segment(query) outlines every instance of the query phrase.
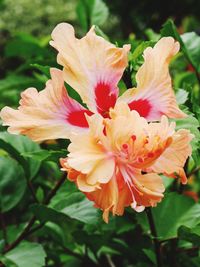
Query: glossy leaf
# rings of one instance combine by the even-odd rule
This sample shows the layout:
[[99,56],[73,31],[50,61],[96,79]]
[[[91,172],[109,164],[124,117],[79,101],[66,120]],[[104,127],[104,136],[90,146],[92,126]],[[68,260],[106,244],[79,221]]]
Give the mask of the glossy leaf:
[[199,224],[194,227],[189,228],[191,227],[181,226],[178,230],[178,235],[180,239],[188,241],[192,243],[196,246],[200,246],[200,224]]
[[17,205],[23,196],[25,191],[26,185],[26,183],[23,170],[21,166],[14,160],[8,157],[0,157],[0,207],[0,211],[2,212],[6,212],[10,210]]
[[[32,178],[35,176],[39,169],[41,162],[38,160],[33,158],[29,158],[25,159],[22,155],[23,153],[30,152],[34,152],[39,150],[40,149],[39,145],[33,142],[28,138],[24,136],[14,135],[12,135],[6,132],[1,132],[0,135],[0,142],[1,140],[5,143],[3,149],[7,150],[15,159],[19,160],[26,172],[27,178]],[[0,143],[0,148],[1,146],[1,141]]]
[[[152,208],[153,215],[158,237],[161,240],[163,240],[172,238],[177,237],[178,233],[179,226],[193,227],[200,223],[200,204],[194,202],[194,200],[190,198],[183,195],[179,195],[176,193],[170,193],[165,196],[162,202],[158,204],[157,208]],[[148,232],[149,228],[145,214],[146,213],[142,213],[137,216],[139,221]]]
[[77,12],[78,18],[83,29],[86,31],[93,25],[101,26],[107,19],[109,14],[108,9],[106,5],[103,1],[103,0],[83,0],[79,1],[77,8]]
[[71,185],[69,181],[67,181],[53,199],[48,207],[43,206],[45,205],[37,204],[33,205],[31,209],[38,218],[42,221],[50,221],[55,222],[59,217],[69,219],[69,218],[77,220],[81,222],[89,224],[93,224],[97,223],[98,219],[98,210],[93,207],[93,203],[85,198],[84,194],[76,191],[75,186]]
[[[5,254],[5,259],[4,257],[3,262],[6,262],[6,265],[8,267],[12,267],[14,263],[16,267],[28,267],[26,266],[33,267],[43,267],[45,264],[45,260],[46,254],[43,248],[40,244],[23,241],[19,246],[15,248],[11,251]],[[7,261],[8,259],[10,263],[7,263]]]

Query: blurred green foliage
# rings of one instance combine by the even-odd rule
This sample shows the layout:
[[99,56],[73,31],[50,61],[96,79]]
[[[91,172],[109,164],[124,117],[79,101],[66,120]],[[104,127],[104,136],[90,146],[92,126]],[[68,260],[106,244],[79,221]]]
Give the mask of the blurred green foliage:
[[[0,35],[0,108],[6,105],[17,107],[20,96],[20,92],[30,86],[42,89],[49,76],[49,65],[58,67],[55,60],[56,52],[49,46],[50,34],[56,24],[63,21],[73,23],[80,37],[85,34],[92,24],[97,24],[96,32],[118,44],[131,43],[131,50],[129,60],[129,65],[124,75],[125,80],[119,83],[121,93],[127,88],[135,85],[135,74],[143,60],[142,53],[147,46],[153,46],[158,39],[163,36],[172,36],[181,43],[181,51],[172,62],[170,69],[179,106],[189,115],[186,119],[176,120],[177,128],[188,128],[195,136],[192,157],[188,160],[185,170],[190,178],[188,185],[182,188],[178,182],[163,177],[167,190],[165,200],[152,210],[158,234],[158,239],[161,244],[164,266],[177,266],[188,267],[200,265],[199,249],[200,243],[200,207],[199,203],[200,185],[199,125],[200,121],[200,39],[198,32],[200,27],[199,12],[199,1],[179,1],[171,3],[156,1],[130,1],[75,0],[20,0],[16,1],[8,0],[1,0]],[[74,185],[64,179],[59,168],[59,157],[66,156],[67,140],[60,140],[56,142],[46,142],[39,145],[34,143],[26,137],[11,135],[5,132],[5,128],[1,127],[0,140],[0,253],[0,266],[16,267],[40,267],[44,266],[55,267],[79,267],[83,266],[120,267],[155,267],[155,254],[151,236],[145,213],[136,214],[129,208],[123,217],[111,217],[109,224],[105,224],[102,220],[100,211],[94,208],[92,203],[87,200],[82,193],[78,192]],[[174,18],[178,29],[171,19],[166,22],[166,18]],[[14,243],[22,236],[22,243]],[[74,94],[72,88],[69,94]],[[183,193],[178,196],[177,191]],[[7,245],[14,244],[13,248]]]

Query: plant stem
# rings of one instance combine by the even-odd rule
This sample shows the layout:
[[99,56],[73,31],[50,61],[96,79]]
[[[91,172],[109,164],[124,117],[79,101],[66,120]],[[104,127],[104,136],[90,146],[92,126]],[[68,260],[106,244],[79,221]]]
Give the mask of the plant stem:
[[49,204],[50,200],[53,198],[60,187],[65,181],[66,179],[66,173],[64,173],[61,178],[62,179],[58,180],[54,187],[49,193],[47,196],[48,197],[44,200],[44,204],[47,204],[45,205]]
[[162,261],[161,256],[160,243],[157,237],[157,233],[153,217],[152,213],[151,208],[147,208],[145,209],[149,224],[150,230],[151,230],[151,234],[153,237],[154,246],[155,250],[157,265],[157,267],[162,267]]
[[[32,233],[31,229],[35,222],[37,218],[35,217],[37,216],[33,216],[30,220],[25,228],[16,240],[7,246],[5,247],[4,252],[5,253],[13,249],[14,248],[23,240],[31,233]],[[48,195],[45,201],[44,200],[44,204],[49,204],[50,200],[54,197],[57,191],[64,182],[66,179],[66,173],[64,173],[64,175],[58,181]],[[35,227],[35,229],[39,229],[45,224],[41,224],[40,227]]]
[[38,199],[37,198],[32,184],[30,180],[28,178],[26,179],[27,181],[27,185],[33,198],[36,203],[38,203]]
[[107,254],[106,253],[106,258],[110,267],[116,267],[116,266],[112,260],[111,256]]
[[35,223],[36,218],[34,215],[30,220],[29,222],[23,231],[19,236],[14,242],[7,246],[6,247],[4,250],[4,254],[5,253],[11,250],[17,246],[23,239],[24,241],[24,239],[34,223]]

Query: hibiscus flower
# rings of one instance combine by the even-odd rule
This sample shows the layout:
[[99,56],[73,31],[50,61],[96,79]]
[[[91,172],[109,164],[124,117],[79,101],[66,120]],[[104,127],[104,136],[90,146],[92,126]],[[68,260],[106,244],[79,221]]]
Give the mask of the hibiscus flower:
[[103,210],[103,218],[107,223],[110,211],[114,215],[122,215],[125,207],[130,206],[137,211],[142,211],[145,207],[154,206],[163,199],[164,186],[162,180],[159,174],[164,174],[173,178],[180,177],[183,184],[187,182],[187,179],[183,167],[187,158],[191,155],[191,149],[190,142],[193,137],[188,130],[182,129],[176,132],[174,122],[169,123],[166,116],[162,116],[161,121],[148,123],[146,119],[140,116],[137,111],[131,111],[126,103],[118,103],[114,109],[110,109],[110,119],[104,118],[97,114],[87,117],[89,128],[88,132],[72,136],[71,143],[68,148],[69,153],[67,158],[61,159],[61,163],[63,170],[68,172],[68,179],[76,183],[78,188],[86,195],[88,199],[93,200],[96,206]]

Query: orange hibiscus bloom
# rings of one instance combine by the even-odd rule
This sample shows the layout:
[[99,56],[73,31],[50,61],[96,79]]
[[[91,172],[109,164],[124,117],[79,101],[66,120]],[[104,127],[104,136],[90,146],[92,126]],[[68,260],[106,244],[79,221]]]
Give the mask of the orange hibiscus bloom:
[[159,174],[165,174],[172,177],[180,176],[182,183],[187,182],[183,167],[188,156],[192,155],[190,143],[192,136],[188,130],[183,129],[175,132],[175,123],[169,123],[166,116],[162,116],[161,122],[155,122],[149,123],[135,111],[131,111],[127,104],[123,103],[118,103],[115,108],[110,110],[110,119],[103,118],[97,114],[87,118],[89,125],[89,131],[80,135],[75,135],[71,137],[71,143],[68,148],[70,153],[67,158],[61,160],[61,164],[64,170],[68,171],[68,178],[76,183],[78,188],[86,195],[88,199],[93,200],[96,206],[103,210],[103,218],[108,223],[109,212],[122,216],[125,207],[130,206],[136,210],[140,211],[149,206],[155,206],[163,197],[164,188],[162,180]]

